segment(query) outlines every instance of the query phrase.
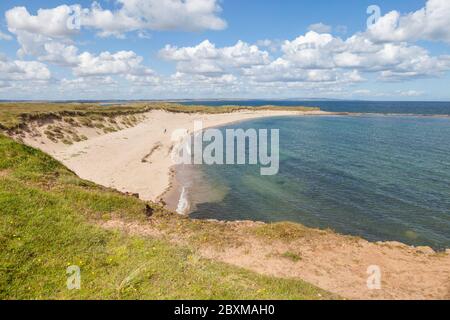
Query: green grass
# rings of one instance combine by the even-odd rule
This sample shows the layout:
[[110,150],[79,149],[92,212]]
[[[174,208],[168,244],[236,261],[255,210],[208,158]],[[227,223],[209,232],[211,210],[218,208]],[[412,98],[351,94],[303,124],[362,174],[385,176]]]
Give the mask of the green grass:
[[[270,299],[303,299],[334,298],[334,296],[302,281],[271,278],[224,264],[201,259],[192,248],[171,244],[163,240],[128,235],[121,232],[102,229],[93,222],[108,219],[112,216],[131,221],[146,222],[145,203],[139,200],[80,179],[58,162],[41,152],[15,142],[11,139],[0,135],[0,299]],[[81,290],[69,291],[66,286],[66,268],[70,265],[81,266]],[[156,216],[169,214],[160,207],[153,205]]]
[[127,122],[130,126],[138,120],[133,115],[153,110],[164,110],[172,112],[195,113],[215,113],[234,112],[244,110],[253,110],[257,109],[272,110],[294,110],[298,111],[315,110],[319,110],[318,108],[298,107],[278,107],[274,106],[254,107],[230,106],[217,107],[195,106],[187,106],[170,103],[139,103],[120,105],[103,106],[99,104],[61,103],[6,103],[0,103],[0,129],[7,130],[11,130],[19,128],[31,120],[43,120],[51,118],[56,119],[66,119],[69,117],[83,117],[85,125],[89,125],[94,121],[103,120],[103,117],[110,117],[124,115],[131,115]]
[[282,257],[292,261],[292,262],[296,262],[301,261],[302,258],[301,257],[299,254],[289,251],[287,251],[281,255]]

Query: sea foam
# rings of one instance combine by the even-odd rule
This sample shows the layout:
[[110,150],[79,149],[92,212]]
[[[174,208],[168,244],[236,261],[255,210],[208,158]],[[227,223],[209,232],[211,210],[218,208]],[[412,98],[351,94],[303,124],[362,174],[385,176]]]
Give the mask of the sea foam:
[[188,192],[186,187],[183,187],[182,190],[179,200],[176,212],[179,214],[184,215],[188,213],[190,208],[189,200],[188,199]]

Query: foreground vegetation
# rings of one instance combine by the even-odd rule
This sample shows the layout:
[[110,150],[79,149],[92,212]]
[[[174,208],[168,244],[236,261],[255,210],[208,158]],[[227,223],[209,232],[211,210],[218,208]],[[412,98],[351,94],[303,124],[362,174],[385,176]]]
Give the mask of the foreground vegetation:
[[214,107],[200,106],[188,106],[170,103],[139,103],[120,105],[103,105],[95,103],[25,103],[10,102],[6,103],[0,103],[0,129],[7,130],[17,129],[33,120],[46,119],[52,118],[61,120],[65,117],[83,117],[94,120],[99,116],[110,117],[138,114],[154,110],[164,110],[172,112],[195,113],[220,113],[233,112],[247,110],[280,110],[303,111],[319,110],[319,108],[299,107],[279,107],[273,106],[253,107],[231,106]]
[[[81,180],[55,160],[39,151],[15,142],[0,134],[0,299],[181,299],[267,299],[305,299],[330,298],[329,294],[302,281],[277,279],[260,275],[224,264],[202,259],[191,246],[176,245],[162,239],[131,235],[118,231],[105,230],[99,226],[99,221],[106,221],[114,216],[124,220],[151,223],[154,218],[171,216],[163,208]],[[81,290],[68,290],[66,286],[66,267],[77,264],[81,269]]]

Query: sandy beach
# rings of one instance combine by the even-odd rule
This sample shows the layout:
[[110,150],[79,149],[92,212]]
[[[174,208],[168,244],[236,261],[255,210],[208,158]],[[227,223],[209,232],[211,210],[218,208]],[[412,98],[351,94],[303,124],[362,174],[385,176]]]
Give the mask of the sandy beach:
[[174,131],[178,129],[186,129],[192,133],[194,126],[194,121],[202,121],[204,128],[214,127],[251,119],[270,117],[301,115],[323,115],[328,113],[321,111],[271,111],[267,110],[253,111],[242,111],[225,114],[201,114],[171,113],[164,111],[155,110],[144,114],[144,120],[134,127],[103,135],[98,135],[90,128],[78,128],[79,133],[88,136],[88,140],[69,145],[59,143],[55,144],[42,137],[28,137],[24,139],[27,144],[40,149],[56,158],[82,178],[120,191],[139,195],[140,199],[150,201],[158,201],[167,190],[171,183],[171,168],[174,164],[171,158],[171,154],[174,144],[171,138]]
[[[395,242],[370,242],[361,238],[345,236],[331,231],[317,230],[290,223],[270,224],[255,222],[224,222],[213,220],[195,220],[174,214],[152,218],[151,223],[125,221],[113,215],[110,220],[97,222],[102,228],[122,231],[126,234],[165,239],[177,245],[192,245],[202,258],[222,262],[269,276],[292,279],[301,279],[345,298],[357,299],[449,299],[449,265],[450,251],[436,252],[431,247],[414,247]],[[109,133],[94,126],[75,125],[63,120],[55,120],[31,123],[19,138],[27,144],[40,149],[57,159],[83,179],[127,193],[138,194],[142,200],[159,201],[162,195],[172,198],[172,206],[178,202],[180,191],[173,174],[174,164],[171,159],[171,152],[176,142],[172,141],[172,131],[184,128],[192,133],[194,121],[202,121],[204,128],[215,127],[241,121],[267,117],[294,116],[325,116],[334,114],[320,111],[243,111],[224,114],[197,114],[177,113],[155,110],[141,115],[136,123]],[[75,142],[71,145],[52,141],[44,133],[50,126],[76,130],[77,134],[85,136],[84,141]],[[379,266],[382,270],[383,280],[381,290],[367,290],[367,268],[373,265]],[[113,120],[120,124],[122,119],[118,117]],[[105,118],[105,123],[112,123]]]

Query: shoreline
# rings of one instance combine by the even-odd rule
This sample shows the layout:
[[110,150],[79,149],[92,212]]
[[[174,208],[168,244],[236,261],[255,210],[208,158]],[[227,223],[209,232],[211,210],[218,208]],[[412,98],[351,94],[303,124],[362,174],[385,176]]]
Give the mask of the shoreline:
[[[187,199],[181,199],[185,197],[184,191],[190,189],[189,183],[180,181],[179,176],[182,173],[186,178],[186,171],[192,171],[187,174],[192,176],[192,172],[198,169],[186,168],[190,166],[173,166],[171,169],[170,183],[165,192],[161,195],[161,199],[166,207],[166,208],[183,216],[187,216],[191,219],[195,219],[221,223],[232,223],[241,224],[252,223],[268,225],[278,222],[263,221],[255,219],[231,220],[216,218],[193,218],[189,215],[196,210],[192,210],[199,202],[194,201],[190,192],[187,191]],[[371,240],[361,235],[356,235],[349,233],[344,233],[332,230],[337,234],[347,237],[354,237],[362,239],[370,243],[385,244],[397,243],[414,249],[419,248],[425,250],[430,249],[436,253],[450,253],[450,247],[442,247],[438,248],[425,244],[412,244],[393,238],[380,239],[376,240]],[[359,113],[345,113],[325,112],[314,116],[321,117],[359,117],[364,116],[397,117],[409,117],[443,119],[448,119],[450,116],[434,115],[402,114]],[[185,201],[189,201],[189,205],[187,211],[179,212],[178,209],[181,201]],[[309,229],[318,229],[314,226],[306,226],[299,222],[290,220],[285,222],[301,225]],[[243,122],[239,120],[235,122]],[[329,230],[327,228],[322,230]]]
[[[137,220],[123,218],[120,211],[112,213],[108,220],[92,221],[103,228],[138,236],[169,240],[172,244],[192,247],[200,258],[221,262],[263,275],[286,279],[300,279],[345,298],[354,299],[411,299],[430,298],[441,299],[450,297],[448,282],[450,278],[450,249],[436,252],[430,247],[413,246],[394,241],[376,242],[327,230],[314,229],[295,222],[267,223],[243,221],[200,220],[171,213],[158,206],[162,210],[147,220],[143,217]],[[161,170],[150,177],[166,176],[167,182],[166,188],[175,187],[174,167],[167,160],[167,149],[155,147],[161,136],[165,136],[162,128],[167,127],[167,122],[181,118],[193,120],[197,115],[176,115],[158,111],[146,115],[142,123],[133,127],[104,135],[95,135],[95,129],[87,141],[78,142],[74,145],[54,144],[45,139],[45,135],[32,136],[39,131],[31,131],[23,142],[40,149],[47,149],[49,155],[67,156],[64,161],[75,164],[80,160],[91,167],[92,173],[111,167],[110,159],[115,165],[124,164],[126,176],[121,176],[121,167],[111,171],[119,177],[132,177],[143,183],[148,183],[147,177],[140,177],[134,165],[152,171],[157,160],[163,158]],[[381,268],[383,277],[383,286],[381,290],[369,291],[366,286],[368,266],[375,264]],[[136,196],[134,192],[113,187],[120,192]],[[90,156],[101,157],[95,162],[89,162]],[[131,162],[123,161],[126,155],[135,159]],[[339,116],[322,112],[319,116]],[[240,122],[248,119],[236,119]],[[109,143],[106,148],[105,141]]]
[[83,179],[88,180],[103,186],[112,188],[125,193],[138,194],[142,200],[158,202],[170,186],[171,180],[171,170],[174,164],[170,158],[170,154],[177,143],[171,140],[171,133],[178,129],[186,129],[192,134],[194,121],[203,121],[203,129],[223,126],[248,120],[273,117],[294,116],[317,116],[330,115],[330,113],[316,110],[310,111],[245,110],[228,113],[207,114],[197,113],[174,113],[161,110],[153,110],[143,114],[144,120],[134,126],[118,131],[102,135],[90,128],[80,128],[78,133],[90,138],[71,145],[55,143],[46,138],[44,133],[47,127],[35,125],[32,129],[36,132],[27,135],[22,139],[24,143],[41,150],[57,159]]
[[437,254],[441,253],[446,254],[450,254],[450,247],[446,247],[438,249],[425,244],[421,245],[415,245],[406,243],[395,239],[375,240],[370,240],[360,235],[355,235],[348,233],[344,233],[336,231],[330,227],[322,228],[304,225],[303,223],[289,220],[283,221],[272,221],[274,222],[251,219],[235,220],[229,220],[210,218],[193,218],[189,215],[193,212],[192,209],[195,205],[189,197],[191,193],[188,193],[189,209],[188,207],[189,212],[178,212],[177,209],[179,206],[184,188],[189,188],[189,186],[183,185],[176,176],[184,169],[179,167],[175,167],[170,171],[174,174],[171,175],[171,183],[164,194],[161,198],[165,208],[173,212],[176,212],[178,215],[187,217],[192,220],[196,220],[216,223],[220,224],[243,225],[251,224],[268,226],[273,224],[286,223],[297,225],[310,230],[319,230],[325,232],[330,231],[345,238],[354,238],[362,240],[372,244],[401,246],[425,252]]
[[[36,137],[28,136],[24,142],[49,154],[61,162],[83,179],[88,180],[103,186],[112,188],[121,192],[137,196],[143,200],[161,203],[171,211],[176,211],[182,192],[181,186],[177,180],[177,166],[167,160],[174,145],[168,138],[170,132],[169,128],[192,128],[194,120],[204,120],[204,129],[218,127],[255,119],[288,116],[386,116],[418,116],[414,115],[397,114],[391,115],[374,113],[342,113],[319,111],[275,111],[271,110],[239,111],[229,113],[209,114],[193,113],[176,113],[160,110],[153,110],[144,114],[145,120],[133,127],[99,136],[68,146],[59,143],[57,147],[48,141],[43,141],[43,137]],[[107,161],[118,155],[123,155],[126,148],[138,142],[146,134],[152,135],[152,139],[140,143],[137,151],[133,146],[129,147],[130,154],[109,166]],[[144,160],[161,141],[162,146],[144,162]],[[118,163],[126,166],[126,170],[120,170]],[[107,174],[101,175],[106,164]]]

